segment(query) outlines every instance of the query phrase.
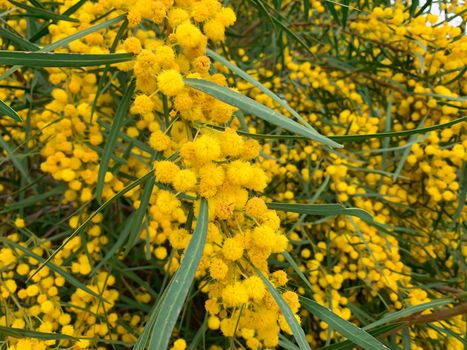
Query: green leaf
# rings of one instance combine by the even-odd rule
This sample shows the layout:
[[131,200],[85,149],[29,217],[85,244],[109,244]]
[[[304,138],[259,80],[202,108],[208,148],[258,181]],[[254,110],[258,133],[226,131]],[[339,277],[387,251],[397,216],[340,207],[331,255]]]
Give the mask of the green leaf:
[[36,51],[40,48],[36,45],[23,38],[19,35],[11,31],[4,28],[0,28],[0,37],[1,37],[5,38],[18,45],[21,49],[31,51]]
[[19,338],[32,338],[44,340],[70,340],[75,341],[79,339],[63,334],[47,333],[29,330],[16,328],[12,328],[0,326],[0,334],[10,337]]
[[28,183],[28,184],[32,184],[33,182],[29,176],[29,174],[27,170],[24,166],[20,159],[18,158],[16,153],[8,144],[4,139],[0,132],[0,147],[4,149],[9,159]]
[[[114,24],[116,24],[126,19],[126,15],[121,15],[116,17],[98,24],[89,27],[59,40],[46,46],[39,51],[44,52],[49,52],[55,49],[60,47],[64,47],[69,44],[69,43],[84,37],[97,31],[103,29],[107,28]],[[115,63],[114,61],[109,63]]]
[[30,14],[38,17],[50,20],[59,20],[73,22],[79,22],[79,20],[75,18],[71,18],[65,15],[56,14],[56,13],[40,8],[30,6],[16,1],[10,0],[8,1],[17,7],[27,10]]
[[294,315],[291,309],[282,296],[268,280],[258,269],[255,269],[257,274],[258,274],[278,305],[289,326],[298,345],[300,350],[312,350],[307,340],[304,332]]
[[10,117],[16,121],[21,122],[22,120],[22,118],[17,114],[15,110],[8,105],[2,100],[0,98],[0,115],[6,115]]
[[[396,323],[385,325],[380,326],[368,331],[368,333],[375,337],[382,335],[400,327],[401,326],[405,324],[405,322],[398,322],[400,323]],[[320,350],[351,350],[355,348],[355,344],[349,340],[345,340],[345,341],[334,344],[320,348]]]
[[124,94],[121,99],[114,117],[112,125],[109,134],[105,143],[104,149],[101,157],[98,175],[96,188],[95,192],[97,201],[100,202],[101,198],[102,192],[104,185],[105,174],[106,174],[111,156],[114,150],[118,135],[124,120],[127,115],[132,96],[135,88],[134,82],[130,82]]
[[435,300],[425,303],[409,307],[395,312],[389,313],[385,315],[380,319],[364,327],[363,329],[368,330],[373,329],[377,327],[388,323],[394,321],[401,319],[401,318],[409,316],[415,313],[421,312],[427,309],[443,306],[453,303],[455,301],[451,298],[444,299],[439,299]]
[[[338,142],[365,142],[370,139],[376,138],[399,137],[409,136],[415,134],[423,134],[432,131],[443,129],[459,123],[461,123],[467,120],[467,115],[449,122],[424,128],[420,128],[395,132],[387,132],[371,134],[365,134],[357,135],[359,134],[336,136],[328,136],[328,138]],[[238,130],[237,133],[242,135],[257,139],[306,139],[307,137],[291,135],[256,134],[250,133],[244,131]],[[225,129],[224,127],[210,124],[202,124],[208,127],[219,130]]]
[[270,90],[247,73],[221,56],[217,54],[213,51],[207,48],[207,55],[217,61],[221,63],[226,67],[246,81],[256,87],[272,99],[278,103],[296,118],[304,124],[309,128],[317,133],[317,131],[311,126],[284,100],[280,98]]
[[75,67],[79,68],[84,67],[95,66],[118,63],[128,61],[133,59],[132,55],[127,53],[105,54],[88,54],[66,53],[31,52],[19,51],[10,51],[0,50],[0,65],[20,65],[31,67]]
[[385,345],[368,333],[342,318],[327,308],[324,307],[312,300],[304,297],[300,297],[300,304],[307,309],[311,314],[327,323],[332,328],[347,338],[355,344],[360,346],[366,350],[390,350]]
[[266,203],[269,209],[289,212],[293,212],[301,214],[316,215],[325,216],[342,215],[346,215],[358,217],[363,220],[369,222],[373,221],[373,217],[367,212],[361,209],[355,208],[346,208],[339,204],[312,204],[280,203],[270,202],[272,203]]
[[159,310],[153,324],[148,346],[148,350],[162,350],[167,349],[176,322],[194,278],[198,266],[202,256],[206,239],[208,223],[208,205],[206,200],[202,198],[200,206],[196,227],[184,255],[179,268],[173,277],[159,306]]
[[36,204],[43,204],[46,199],[52,196],[63,194],[67,187],[63,185],[61,187],[60,185],[51,189],[50,191],[26,198],[22,200],[17,201],[8,205],[4,209],[0,211],[0,215],[11,211],[15,211],[21,209],[27,208]]
[[124,249],[126,255],[134,245],[139,235],[143,228],[143,219],[146,213],[153,190],[155,185],[155,181],[154,177],[150,177],[147,181],[144,186],[141,196],[140,204],[133,218],[132,225],[130,229],[128,241]]
[[[108,27],[121,21],[127,17],[125,15],[121,15],[114,18],[96,25],[92,26],[59,40],[44,47],[36,52],[44,53],[52,51],[57,48],[65,46],[71,42],[79,39],[97,31]],[[16,71],[21,65],[14,65],[7,70],[0,76],[0,80],[5,79]]]
[[105,202],[90,215],[71,235],[67,237],[59,247],[39,266],[29,278],[30,279],[40,271],[56,254],[66,246],[71,239],[81,233],[96,215],[105,209],[117,199],[121,197],[126,193],[139,185],[144,182],[150,177],[153,176],[154,170],[151,170],[143,176],[129,184],[120,191],[110,198]]
[[96,298],[102,302],[109,303],[103,297],[92,290],[82,283],[77,279],[68,273],[58,266],[34,253],[32,251],[25,247],[9,240],[5,238],[0,237],[0,241],[4,241],[4,244],[9,245],[21,251],[29,258],[31,258],[47,266],[51,270],[63,277],[66,281],[75,287],[82,290]]
[[322,143],[332,147],[342,147],[342,146],[322,135],[299,124],[277,112],[267,107],[260,104],[254,100],[248,97],[235,92],[230,89],[211,82],[198,79],[185,79],[186,84],[191,87],[206,93],[226,103],[237,107],[246,112],[253,114],[262,119],[270,123],[278,126],[291,132]]
[[459,179],[460,185],[459,202],[456,210],[453,216],[452,221],[451,228],[453,228],[454,227],[462,212],[465,205],[465,202],[467,198],[467,162],[463,161]]
[[[46,35],[50,33],[48,27],[52,24],[57,22],[55,21],[50,21],[46,23],[45,22],[44,26],[30,37],[30,41],[32,42],[36,42],[41,38]],[[76,12],[80,7],[84,5],[88,0],[81,0],[76,3],[63,12],[63,15],[65,15],[69,16]]]

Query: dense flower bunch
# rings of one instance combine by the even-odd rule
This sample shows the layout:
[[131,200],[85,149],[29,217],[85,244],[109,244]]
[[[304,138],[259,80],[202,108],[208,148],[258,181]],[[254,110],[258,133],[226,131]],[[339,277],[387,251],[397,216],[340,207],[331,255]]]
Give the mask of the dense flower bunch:
[[[127,58],[112,65],[82,68],[0,68],[0,99],[15,107],[23,122],[0,118],[0,142],[9,165],[1,168],[0,199],[6,203],[0,214],[0,326],[18,330],[0,340],[0,349],[16,350],[128,348],[134,346],[149,322],[152,306],[162,300],[167,281],[178,270],[190,243],[202,199],[208,202],[207,238],[195,278],[196,290],[172,335],[171,350],[183,350],[202,334],[190,332],[198,329],[211,336],[204,341],[213,350],[232,348],[265,349],[280,348],[293,332],[289,322],[262,279],[268,280],[291,311],[313,348],[344,338],[329,325],[300,306],[300,293],[329,308],[335,315],[362,326],[385,314],[455,294],[444,306],[461,300],[464,287],[467,251],[462,234],[467,213],[462,207],[467,160],[465,124],[460,122],[466,107],[466,40],[458,26],[438,23],[436,15],[416,14],[402,1],[383,9],[370,1],[349,15],[347,26],[337,22],[336,15],[344,22],[345,8],[327,14],[328,3],[312,0],[307,9],[302,2],[286,1],[275,10],[291,17],[290,29],[301,34],[282,41],[279,55],[266,34],[254,9],[236,2],[237,12],[216,0],[65,1],[45,9],[21,2],[0,2],[10,34],[1,40],[3,50],[36,50],[66,40],[66,44],[53,46],[56,53],[106,55]],[[197,79],[235,90],[293,119],[289,111],[256,85],[235,79],[227,67],[208,58],[207,47],[216,47],[266,87],[278,93],[311,125],[345,146],[335,150],[291,136],[221,100],[190,86],[190,81]],[[461,313],[434,320],[430,328],[417,319],[392,337],[392,345],[401,345],[410,337],[412,349],[459,349],[461,342],[442,333],[465,334],[467,323]],[[313,204],[337,203],[366,210],[375,220],[352,216],[314,216],[270,209],[270,202]],[[465,6],[454,2],[444,10],[456,17],[464,16]],[[266,44],[262,54],[249,40],[260,37]],[[18,37],[34,38],[27,47]],[[416,129],[431,128],[422,133],[402,133]],[[389,137],[370,136],[393,131]],[[421,315],[437,312],[427,307]],[[297,264],[292,267],[283,252]]]
[[[274,191],[268,192],[273,199],[309,203],[315,191],[327,191],[337,202],[367,210],[374,217],[376,225],[351,217],[316,223],[312,226],[297,214],[289,213],[283,217],[283,224],[295,231],[288,237],[296,244],[291,255],[300,256],[302,271],[306,273],[315,299],[346,319],[352,318],[348,304],[364,305],[366,300],[380,300],[368,306],[367,311],[377,313],[381,308],[395,310],[440,298],[445,290],[462,291],[465,276],[458,280],[450,287],[426,288],[424,283],[411,275],[427,273],[427,264],[439,258],[436,275],[439,280],[456,279],[465,264],[467,251],[462,242],[462,226],[466,218],[465,210],[458,211],[463,202],[460,191],[467,157],[464,124],[459,122],[467,105],[465,99],[459,97],[465,94],[465,38],[458,27],[447,24],[435,26],[439,19],[436,15],[412,17],[403,4],[385,8],[376,7],[367,15],[360,15],[350,20],[342,41],[346,46],[335,53],[333,46],[318,43],[310,49],[320,59],[313,62],[305,59],[302,47],[284,53],[283,66],[270,67],[266,66],[250,71],[259,81],[268,81],[268,87],[274,91],[283,91],[286,98],[297,111],[308,111],[307,120],[329,136],[353,135],[434,127],[434,131],[429,134],[387,139],[369,138],[363,143],[348,142],[343,152],[328,154],[310,143],[277,143],[265,149],[268,156],[259,161],[273,170]],[[447,340],[433,329],[413,327],[409,333],[414,337],[413,347],[419,349],[457,348],[462,345],[454,338]],[[270,97],[248,83],[237,83],[238,88],[261,103],[278,108]],[[446,322],[438,322],[437,326],[457,331],[466,329],[465,321],[459,314]],[[359,58],[355,67],[349,67],[326,59],[341,54]],[[329,339],[328,325],[322,321],[317,328],[320,340]],[[312,27],[327,28],[334,24],[310,16]],[[256,65],[241,48],[237,53],[246,65]],[[282,77],[274,76],[273,69],[288,72]],[[319,2],[313,2],[316,12],[324,11]],[[463,8],[454,6],[449,11],[461,14]],[[271,157],[277,158],[277,166],[268,166]],[[313,344],[319,345],[315,333],[310,333]],[[268,133],[256,127],[249,132]],[[452,126],[436,127],[451,122]],[[296,284],[303,285],[298,276]]]

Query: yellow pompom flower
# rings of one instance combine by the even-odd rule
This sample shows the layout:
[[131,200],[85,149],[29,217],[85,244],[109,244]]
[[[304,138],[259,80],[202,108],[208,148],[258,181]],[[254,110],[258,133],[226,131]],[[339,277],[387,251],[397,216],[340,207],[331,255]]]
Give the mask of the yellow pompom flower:
[[176,95],[182,91],[185,85],[182,77],[180,73],[174,69],[170,69],[160,73],[157,78],[158,87],[161,92],[167,96],[171,97]]
[[223,289],[222,294],[222,299],[224,304],[228,307],[239,307],[248,302],[248,294],[246,289],[244,285],[240,282],[236,282],[232,285],[228,285]]
[[264,283],[259,276],[252,276],[243,281],[243,283],[247,291],[249,297],[253,300],[258,302],[259,301],[263,298],[266,293],[266,289]]
[[172,183],[174,177],[180,170],[180,168],[174,163],[170,161],[164,160],[162,161],[157,161],[154,163],[155,173],[156,180],[159,182],[166,183]]
[[149,142],[152,148],[153,148],[157,151],[164,151],[168,149],[170,145],[171,141],[170,137],[165,134],[161,131],[160,130],[156,130],[151,134]]
[[210,20],[204,24],[203,29],[204,32],[209,39],[215,42],[219,42],[224,41],[225,37],[225,27],[220,21],[214,20]]
[[195,48],[203,43],[203,35],[198,28],[188,21],[187,21],[177,26],[175,33],[176,41],[184,48]]
[[136,55],[140,53],[142,49],[141,43],[139,39],[135,37],[129,37],[129,38],[125,40],[124,45],[125,50],[128,52]]
[[179,192],[184,192],[191,191],[195,189],[197,183],[197,179],[195,173],[192,171],[188,169],[183,169],[175,174],[173,178],[173,182],[172,182],[175,189]]
[[225,258],[232,261],[235,261],[239,259],[243,256],[243,248],[239,241],[234,238],[228,238],[223,242],[222,252]]
[[136,97],[132,107],[132,112],[143,115],[151,112],[154,108],[154,103],[150,97],[146,95],[143,94]]
[[258,197],[254,197],[249,199],[246,205],[245,209],[247,214],[250,215],[255,218],[259,218],[264,215],[267,211],[268,209],[264,200]]
[[206,163],[215,160],[219,159],[221,152],[220,146],[218,142],[215,138],[208,135],[204,135],[199,137],[195,140],[193,144],[194,148],[194,154],[197,159],[200,163]]
[[212,259],[210,264],[209,267],[209,272],[212,278],[216,279],[217,280],[222,280],[225,278],[228,271],[228,267],[224,262],[223,260],[218,258],[213,258],[215,259]]

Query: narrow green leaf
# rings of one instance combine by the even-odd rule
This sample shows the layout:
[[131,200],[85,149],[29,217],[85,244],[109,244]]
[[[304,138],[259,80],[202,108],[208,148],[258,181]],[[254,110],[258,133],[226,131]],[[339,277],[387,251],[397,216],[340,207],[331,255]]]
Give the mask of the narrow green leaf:
[[168,348],[169,342],[176,322],[194,278],[198,266],[202,256],[206,239],[208,223],[208,205],[206,200],[202,198],[201,202],[196,227],[184,255],[179,268],[173,277],[167,289],[167,292],[161,302],[158,313],[151,331],[151,335],[148,346],[148,350],[164,350]]
[[313,315],[324,321],[332,328],[347,338],[355,344],[360,346],[366,350],[389,350],[389,348],[387,347],[374,337],[360,328],[345,320],[327,308],[324,307],[312,300],[304,297],[300,297],[300,304],[304,307]]
[[0,50],[0,65],[22,65],[30,67],[75,67],[79,68],[84,67],[95,66],[118,63],[128,61],[133,59],[132,55],[127,53],[105,54],[88,54],[66,53],[33,52],[19,51],[10,51]]
[[467,115],[449,122],[428,127],[425,128],[406,130],[398,132],[388,132],[372,134],[360,135],[331,136],[329,137],[332,139],[339,142],[367,141],[369,139],[375,138],[398,137],[407,136],[415,134],[421,134],[445,128],[463,122],[467,120]]
[[140,204],[138,208],[135,213],[130,230],[129,237],[128,241],[124,248],[125,253],[126,255],[135,244],[139,235],[142,230],[143,223],[143,219],[146,213],[153,190],[155,185],[155,181],[154,177],[150,177],[147,181],[144,186],[141,196]]
[[298,345],[300,350],[312,350],[306,338],[305,333],[295,317],[292,311],[289,306],[278,291],[275,288],[261,272],[257,268],[256,273],[258,274],[278,305],[289,326]]
[[262,105],[250,98],[235,92],[230,89],[211,82],[198,79],[185,79],[186,84],[193,88],[206,93],[224,102],[239,108],[244,111],[253,114],[262,119],[270,123],[278,126],[291,132],[322,143],[332,147],[340,148],[342,146],[335,142],[299,124],[268,107]]
[[39,266],[29,278],[30,279],[40,271],[47,263],[53,259],[59,251],[63,249],[70,240],[77,235],[81,233],[96,215],[105,209],[117,199],[121,197],[126,193],[139,185],[144,182],[153,175],[154,170],[151,170],[143,176],[136,180],[132,182],[105,202],[90,215],[71,235],[67,237],[59,247]]
[[132,96],[135,88],[134,82],[130,82],[126,90],[119,103],[111,128],[105,144],[100,163],[98,175],[96,188],[95,192],[97,201],[100,202],[101,198],[102,192],[104,185],[105,174],[106,174],[111,156],[114,150],[118,135],[124,120],[127,115]]
[[5,238],[0,237],[0,241],[4,241],[4,244],[9,245],[21,251],[29,258],[31,258],[47,266],[51,270],[63,277],[67,282],[77,288],[82,290],[96,298],[102,302],[109,303],[103,297],[92,290],[82,283],[77,279],[58,266],[34,253],[29,249],[23,246],[9,240]]
[[345,28],[347,24],[347,21],[348,17],[350,0],[342,0],[342,7],[341,12],[342,10],[342,18],[341,22],[343,27]]
[[[66,46],[66,45],[75,40],[77,40],[94,32],[98,30],[106,28],[121,21],[127,17],[125,15],[121,15],[114,18],[96,25],[92,26],[59,40],[44,47],[36,52],[45,53],[52,51],[57,48]],[[0,81],[5,79],[12,74],[22,66],[17,64],[7,69],[0,77]]]
[[11,31],[4,28],[0,28],[0,37],[1,37],[5,38],[18,45],[21,49],[31,51],[36,51],[40,48],[36,45],[23,38],[19,35]]
[[[122,21],[126,19],[126,15],[121,15],[116,17],[95,25],[89,27],[66,37],[59,40],[44,47],[40,52],[49,52],[55,49],[60,47],[64,47],[69,44],[69,43],[84,37],[97,31],[103,29],[107,28]],[[114,61],[110,63],[115,63]]]
[[467,198],[467,162],[463,160],[462,167],[460,174],[460,185],[459,202],[456,210],[453,216],[452,221],[451,227],[454,227],[462,212],[465,205],[465,202]]
[[337,22],[337,24],[341,25],[341,22],[336,9],[334,6],[334,2],[333,1],[325,0],[325,7],[327,7],[327,8],[336,22]]
[[311,204],[281,203],[277,203],[273,202],[271,203],[267,203],[268,208],[270,209],[289,212],[293,212],[301,214],[318,215],[322,216],[345,215],[353,216],[358,217],[363,220],[369,222],[373,221],[373,217],[367,212],[361,209],[355,208],[346,208],[339,204]]
[[[50,21],[46,23],[45,22],[44,26],[30,37],[30,41],[32,42],[36,42],[41,38],[49,33],[49,29],[47,28],[52,24],[57,22],[55,21]],[[63,15],[69,16],[76,12],[80,7],[84,5],[88,0],[81,0],[76,3],[63,12]]]
[[[424,128],[406,130],[397,132],[387,132],[371,134],[365,134],[357,135],[359,134],[336,136],[328,136],[328,138],[338,142],[365,142],[370,139],[376,138],[399,137],[409,136],[415,134],[423,134],[432,131],[443,129],[459,123],[461,123],[467,120],[467,115],[449,122]],[[238,130],[237,133],[242,135],[257,139],[306,139],[307,137],[291,135],[256,134],[250,133],[244,131]],[[208,124],[202,124],[208,127],[219,130],[224,130],[225,128],[221,126]]]
[[47,333],[29,330],[16,328],[12,328],[0,326],[0,334],[10,337],[17,338],[31,338],[45,340],[70,340],[75,341],[79,339],[63,334]]
[[29,174],[27,170],[24,166],[20,159],[19,159],[14,151],[8,144],[4,139],[0,133],[0,147],[4,149],[7,155],[9,160],[10,160],[20,173],[26,180],[28,184],[32,184],[33,182],[29,176]]
[[56,186],[51,190],[47,192],[39,194],[35,196],[29,197],[24,199],[5,206],[5,209],[1,210],[0,215],[11,211],[15,211],[21,209],[27,208],[36,204],[43,204],[46,199],[52,196],[63,194],[67,186]]
[[421,312],[427,309],[448,305],[454,301],[452,298],[447,298],[445,299],[439,299],[435,300],[425,303],[409,307],[395,312],[389,313],[385,315],[380,319],[368,325],[362,329],[367,330],[373,329],[377,327],[400,319],[411,315],[415,313]]
[[[396,323],[385,325],[380,326],[368,331],[368,333],[375,337],[377,337],[398,328],[406,323],[404,322],[398,322],[400,323]],[[341,342],[320,348],[320,350],[351,350],[355,348],[355,344],[348,340],[346,340]]]
[[16,121],[19,122],[23,121],[22,120],[22,118],[17,114],[15,110],[8,105],[2,100],[0,98],[0,115],[6,115],[10,117]]
[[309,128],[317,133],[317,132],[312,126],[307,123],[305,119],[298,114],[286,101],[280,98],[270,90],[247,73],[241,69],[213,51],[207,48],[207,55],[217,61],[221,63],[226,67],[246,81],[256,87],[261,91],[278,103],[296,118],[304,124]]
[[73,22],[79,22],[79,20],[75,18],[71,18],[65,15],[56,14],[56,13],[40,8],[30,6],[23,3],[18,2],[16,1],[10,0],[8,1],[17,7],[27,10],[29,14],[31,14],[38,17],[50,20],[59,20]]

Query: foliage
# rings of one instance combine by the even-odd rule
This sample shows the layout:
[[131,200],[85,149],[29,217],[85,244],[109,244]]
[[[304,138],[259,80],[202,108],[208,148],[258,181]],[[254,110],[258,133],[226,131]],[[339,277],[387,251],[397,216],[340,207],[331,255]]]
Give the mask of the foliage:
[[[292,349],[459,349],[467,346],[466,247],[467,143],[465,133],[467,40],[464,34],[467,5],[456,2],[288,0],[238,0],[222,3],[217,0],[116,0],[1,1],[0,49],[0,204],[0,350],[65,349]],[[443,17],[432,14],[439,6]]]

